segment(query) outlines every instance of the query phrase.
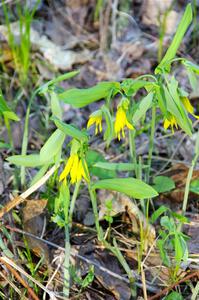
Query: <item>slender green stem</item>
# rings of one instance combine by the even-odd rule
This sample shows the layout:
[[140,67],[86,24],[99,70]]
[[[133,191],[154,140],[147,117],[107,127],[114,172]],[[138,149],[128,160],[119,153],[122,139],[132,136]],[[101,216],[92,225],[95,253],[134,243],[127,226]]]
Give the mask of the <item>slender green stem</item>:
[[[27,151],[28,141],[29,123],[30,111],[32,103],[35,97],[39,90],[40,89],[36,89],[32,94],[32,95],[30,99],[26,113],[24,127],[24,131],[22,143],[22,148],[21,155],[26,155]],[[25,184],[25,168],[23,165],[21,168],[21,185],[24,186]]]
[[99,241],[102,241],[103,237],[103,234],[101,226],[100,228],[99,219],[97,205],[97,200],[95,191],[93,190],[89,182],[88,187],[90,196],[93,210],[95,221],[95,222],[98,238]]
[[69,227],[73,226],[72,225],[72,219],[74,210],[75,204],[79,191],[81,181],[78,181],[75,186],[75,187],[71,201],[70,205],[69,216]]
[[63,292],[65,299],[69,299],[70,283],[70,249],[70,235],[69,224],[66,224],[65,227],[65,250],[64,267],[64,283]]
[[121,252],[118,246],[115,237],[113,240],[113,246],[108,243],[108,242],[104,240],[102,241],[104,246],[109,250],[115,255],[125,271],[129,279],[131,291],[132,297],[135,298],[136,294],[136,288],[134,284],[135,280],[135,278],[133,276],[132,270],[130,268],[124,257]]
[[139,173],[136,154],[135,138],[135,132],[136,134],[135,130],[129,130],[129,140],[130,154],[132,161],[134,165],[135,175],[137,179],[139,176],[138,172]]
[[186,212],[188,200],[189,192],[190,185],[193,173],[193,171],[199,157],[199,133],[198,131],[197,137],[195,149],[195,154],[192,161],[191,166],[189,169],[188,175],[187,176],[185,190],[183,202],[182,211],[183,216]]
[[12,149],[13,152],[14,146],[12,134],[10,123],[9,119],[5,116],[4,117],[5,124],[7,129],[9,142]]
[[149,143],[149,147],[148,160],[148,166],[146,174],[146,181],[149,182],[149,180],[151,168],[152,155],[154,147],[154,143],[155,129],[156,113],[156,108],[154,105],[152,108],[152,112],[151,127],[151,131]]

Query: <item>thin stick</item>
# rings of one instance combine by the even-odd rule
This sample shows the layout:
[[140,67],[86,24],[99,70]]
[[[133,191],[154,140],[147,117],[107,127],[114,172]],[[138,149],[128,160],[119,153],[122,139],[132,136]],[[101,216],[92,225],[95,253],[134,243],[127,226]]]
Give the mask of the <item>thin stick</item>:
[[0,218],[2,218],[3,217],[5,213],[7,213],[12,209],[21,203],[27,198],[34,192],[40,188],[51,176],[56,170],[59,167],[54,165],[43,177],[28,189],[19,196],[17,197],[12,200],[0,210]]
[[[5,276],[3,272],[0,271],[0,275],[5,281],[9,283],[9,284],[21,298],[19,299],[22,299],[22,293],[21,292],[15,284]],[[28,300],[28,297],[27,299],[24,295],[23,298],[24,296],[23,300]]]
[[[70,255],[73,257],[76,257],[81,260],[85,262],[90,265],[93,265],[103,272],[114,278],[116,278],[124,282],[129,283],[129,280],[126,278],[117,274],[106,268],[100,265],[94,261],[83,256],[78,254],[74,249],[71,249]],[[62,251],[64,251],[66,250],[62,247],[52,242],[46,240],[27,232],[17,228],[12,228],[11,226],[7,225],[5,227],[10,230],[26,235],[41,241],[49,245]],[[147,290],[148,290],[153,293],[157,292],[159,288],[151,286],[147,284]],[[142,286],[142,284],[137,282],[135,282],[135,285],[141,288]],[[136,278],[136,274],[134,271],[133,274]]]
[[[54,300],[58,300],[57,299],[54,294],[54,293],[50,291],[38,281],[36,280],[20,267],[13,262],[13,261],[6,257],[0,257],[0,261],[6,264],[6,263],[14,268],[19,272],[25,276],[30,280],[34,282],[37,285],[43,290],[47,293],[49,294],[50,298],[50,299]],[[39,300],[38,297],[37,299]]]
[[14,275],[18,282],[19,282],[26,288],[28,292],[32,299],[33,298],[35,300],[39,300],[39,299],[35,293],[34,292],[22,278],[15,269],[12,269],[14,268],[9,265],[11,264],[8,264],[5,260],[0,257],[0,262],[4,264],[10,272]]
[[168,287],[164,289],[155,295],[149,298],[148,299],[148,300],[152,300],[159,299],[159,298],[167,293],[175,287],[182,283],[184,283],[184,282],[189,280],[194,277],[199,277],[199,271],[195,271],[197,272],[192,272],[192,273],[186,276],[182,279]]

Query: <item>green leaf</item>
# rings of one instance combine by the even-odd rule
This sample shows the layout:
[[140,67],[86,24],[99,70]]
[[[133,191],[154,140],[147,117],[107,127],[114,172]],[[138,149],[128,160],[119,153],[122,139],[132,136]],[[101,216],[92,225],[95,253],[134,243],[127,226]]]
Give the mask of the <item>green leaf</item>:
[[155,177],[153,182],[154,182],[153,188],[157,191],[157,192],[162,193],[170,191],[175,188],[175,182],[170,178],[166,176],[158,176],[156,177]]
[[162,205],[162,206],[157,209],[152,215],[150,219],[151,223],[153,223],[164,213],[169,210],[168,207]]
[[107,107],[108,106],[103,105],[101,108],[101,110],[105,119],[106,123],[106,130],[104,134],[104,140],[108,141],[107,142],[107,145],[109,145],[114,136],[113,120],[109,110]]
[[179,293],[175,291],[172,291],[170,294],[163,298],[163,300],[183,300],[184,299],[182,295]]
[[186,60],[182,63],[187,67],[185,68],[187,68],[191,70],[195,73],[199,75],[199,66],[190,61]]
[[49,81],[40,87],[38,92],[41,94],[46,94],[44,93],[48,92],[50,86],[54,85],[60,82],[71,78],[77,75],[78,73],[79,75],[79,71],[73,71],[65,74],[63,74],[61,75],[52,80]]
[[52,161],[48,156],[43,160],[41,160],[41,158],[39,154],[31,154],[29,155],[16,155],[8,157],[7,160],[11,163],[19,166],[30,167],[34,167],[41,166],[47,163],[52,163]]
[[115,178],[113,179],[109,179],[97,181],[97,182],[92,185],[93,189],[103,189],[116,191],[122,193],[123,193],[134,198],[139,199],[151,198],[157,196],[158,194],[152,187],[142,181],[138,179],[132,178]]
[[156,90],[156,95],[158,102],[159,107],[165,117],[167,114],[167,107],[165,95],[163,87],[161,83],[160,82],[158,86],[156,86],[155,92]]
[[160,223],[162,227],[166,228],[170,233],[174,231],[175,231],[175,224],[173,219],[168,217],[169,216],[163,216],[161,219]]
[[34,185],[34,184],[42,178],[48,169],[48,168],[50,164],[46,164],[44,165],[43,165],[33,178],[31,181],[30,186]]
[[51,110],[53,115],[57,117],[58,119],[62,119],[62,111],[59,100],[58,101],[58,97],[57,95],[53,90],[50,94],[51,106]]
[[89,268],[89,271],[85,278],[83,279],[82,284],[82,288],[85,288],[89,286],[89,284],[90,284],[93,282],[94,278],[94,266],[91,265]]
[[163,240],[158,240],[157,243],[157,245],[160,251],[160,255],[164,264],[169,267],[170,265],[170,259],[167,253],[167,250],[165,248],[165,244]]
[[59,99],[64,102],[70,104],[74,107],[79,108],[83,107],[91,103],[107,97],[112,89],[118,89],[120,88],[120,84],[116,82],[102,82],[91,88],[83,89],[78,89],[76,88],[68,90],[62,93],[58,94]]
[[177,231],[175,234],[174,242],[175,250],[175,259],[178,264],[182,259],[183,257],[183,248],[181,244],[180,236]]
[[192,181],[190,185],[190,191],[194,193],[199,195],[199,179],[196,179]]
[[127,96],[131,96],[136,93],[139,89],[144,88],[152,88],[154,84],[155,83],[153,83],[149,81],[136,79],[136,80],[131,79],[127,79],[122,82],[121,87],[124,91]]
[[92,175],[96,176],[101,179],[113,178],[116,177],[116,172],[113,170],[105,170],[99,167],[95,166],[96,163],[98,163],[102,162],[107,163],[107,162],[104,157],[103,157],[101,153],[98,152],[93,150],[89,150],[86,155],[86,160],[89,170]]
[[170,83],[168,83],[168,88],[164,86],[163,88],[164,90],[167,108],[167,109],[171,114],[175,116],[176,119],[179,126],[190,136],[192,135],[192,126],[187,114],[180,100],[178,92],[178,83],[175,79],[173,76]]
[[18,121],[20,120],[18,116],[9,108],[3,96],[1,89],[0,90],[0,114],[1,114],[8,118],[9,119],[13,120],[14,121]]
[[[94,167],[97,167],[103,169],[115,171],[121,172],[119,171],[130,171],[135,170],[135,169],[138,165],[135,166],[134,164],[130,163],[116,163],[102,162],[98,162],[94,164]],[[142,168],[146,168],[149,166],[145,165],[142,165]]]
[[151,107],[154,94],[152,92],[150,93],[145,97],[141,100],[138,107],[133,115],[132,121],[135,126],[141,118],[146,114],[147,110]]
[[45,143],[41,149],[40,152],[40,157],[43,162],[48,156],[48,159],[50,159],[54,157],[59,151],[61,148],[65,138],[65,134],[59,129],[56,129]]
[[5,142],[0,142],[0,148],[10,149],[11,148],[10,144],[4,143]]
[[71,125],[65,123],[57,118],[58,117],[53,116],[52,115],[51,120],[53,120],[58,129],[62,131],[64,134],[74,138],[80,141],[84,141],[88,140],[88,139],[87,135],[75,127]]
[[155,70],[155,74],[162,73],[162,69],[166,70],[168,73],[170,69],[171,60],[176,56],[177,51],[186,32],[188,28],[192,21],[192,9],[191,4],[188,4],[185,11],[183,16],[179,24],[175,35],[170,46],[167,51],[160,63]]

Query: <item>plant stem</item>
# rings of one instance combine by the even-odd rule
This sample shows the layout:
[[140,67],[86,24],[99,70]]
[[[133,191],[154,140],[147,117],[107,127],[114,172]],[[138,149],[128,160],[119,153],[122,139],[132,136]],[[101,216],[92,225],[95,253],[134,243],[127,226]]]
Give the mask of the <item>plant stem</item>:
[[[32,94],[32,95],[29,102],[26,113],[24,127],[24,131],[22,143],[22,148],[21,155],[26,155],[27,151],[28,141],[28,135],[29,123],[30,111],[32,103],[36,95],[39,90],[40,89],[36,89]],[[23,165],[21,168],[21,185],[24,186],[25,184],[25,168]]]
[[148,184],[150,175],[151,167],[152,155],[154,147],[154,143],[155,129],[156,113],[156,108],[154,105],[152,108],[152,112],[151,127],[151,131],[149,143],[149,147],[148,160],[148,167],[146,173],[146,181]]
[[113,240],[113,246],[110,245],[107,241],[103,240],[103,242],[104,246],[112,252],[117,258],[120,263],[124,269],[129,279],[131,291],[132,297],[134,297],[135,299],[136,293],[135,285],[134,284],[135,280],[133,276],[132,272],[129,266],[121,252],[118,246],[115,237]]
[[9,142],[12,149],[13,152],[14,146],[12,134],[10,123],[9,119],[5,116],[4,117],[5,124],[7,129]]
[[72,219],[74,210],[75,204],[79,191],[81,181],[78,181],[75,186],[75,187],[71,201],[70,205],[69,216],[69,226],[71,229],[72,223]]
[[195,154],[192,161],[191,166],[189,169],[188,175],[187,176],[185,190],[183,202],[182,211],[183,216],[186,212],[188,200],[189,192],[190,185],[193,173],[194,168],[197,162],[199,155],[199,132],[198,130],[197,136],[195,148]]
[[135,138],[135,132],[137,131],[133,130],[134,131],[130,130],[129,131],[129,141],[130,153],[132,161],[134,165],[135,175],[137,179],[139,175],[138,172],[138,168],[136,154]]
[[95,192],[92,188],[89,182],[88,187],[90,196],[93,210],[95,221],[95,222],[98,238],[99,241],[102,241],[103,237],[103,234],[101,226],[100,228],[99,219],[97,205],[96,193]]
[[65,250],[64,267],[64,283],[63,292],[65,299],[69,299],[69,295],[70,281],[70,269],[69,271],[70,265],[70,237],[69,224],[66,224],[65,227]]

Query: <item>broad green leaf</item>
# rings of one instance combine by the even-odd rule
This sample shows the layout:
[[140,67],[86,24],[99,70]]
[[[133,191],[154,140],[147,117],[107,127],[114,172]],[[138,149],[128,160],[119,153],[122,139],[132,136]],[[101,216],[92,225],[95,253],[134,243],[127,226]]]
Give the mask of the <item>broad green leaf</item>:
[[152,92],[150,93],[140,101],[138,108],[136,110],[133,115],[132,121],[135,126],[141,118],[146,114],[147,110],[151,107],[154,94]]
[[188,28],[192,21],[192,9],[191,4],[188,4],[185,11],[183,16],[179,24],[175,35],[173,39],[171,44],[162,60],[155,70],[155,74],[162,73],[162,69],[163,69],[169,72],[170,68],[171,61],[176,55],[177,51],[186,32]]
[[155,92],[156,90],[156,95],[158,102],[159,107],[165,117],[167,113],[167,107],[165,95],[163,87],[161,83],[160,82],[158,86],[156,86]]
[[170,191],[175,188],[175,182],[170,178],[166,176],[159,176],[155,177],[153,182],[154,182],[153,188],[159,193],[162,193]]
[[[135,169],[138,165],[135,166],[134,164],[130,163],[116,163],[102,162],[98,162],[94,164],[94,167],[97,167],[103,169],[115,171],[121,172],[122,171],[130,171],[135,170]],[[142,168],[146,168],[149,166],[145,165],[142,165]]]
[[0,142],[0,148],[10,149],[12,147],[8,144],[3,142]]
[[52,114],[58,118],[58,119],[62,119],[62,111],[59,100],[58,101],[58,97],[57,95],[53,90],[50,94],[51,108]]
[[48,169],[48,168],[50,164],[46,164],[44,165],[43,165],[33,178],[31,181],[30,186],[34,185],[34,184],[42,178]]
[[175,234],[174,242],[175,244],[175,259],[177,263],[178,261],[178,263],[182,260],[184,251],[183,246],[181,243],[180,235],[179,235],[177,231]]
[[92,185],[93,189],[103,189],[116,191],[122,193],[123,193],[134,198],[139,199],[151,198],[157,196],[158,194],[152,187],[142,181],[138,179],[132,178],[115,178],[113,179],[109,179],[97,181],[97,182]]
[[45,160],[41,160],[41,158],[39,154],[32,154],[28,155],[16,155],[8,157],[7,160],[11,163],[19,166],[30,167],[34,167],[41,166],[47,163],[52,163],[52,159],[51,161],[48,156],[44,158],[46,159]]
[[187,68],[187,72],[190,84],[193,91],[197,91],[198,85],[198,80],[194,72],[191,70]]
[[178,84],[174,77],[173,76],[170,83],[168,83],[168,88],[164,86],[163,88],[164,90],[167,107],[167,109],[171,114],[175,116],[176,119],[178,124],[187,134],[191,136],[192,134],[192,127],[191,123],[179,98],[178,92],[177,87],[178,89]]
[[65,123],[54,116],[50,118],[54,121],[54,122],[58,129],[62,131],[64,134],[74,138],[81,141],[86,141],[88,139],[87,135],[75,127],[71,125]]
[[59,76],[54,79],[51,80],[46,83],[39,88],[38,92],[41,94],[46,94],[44,93],[48,92],[49,87],[56,84],[60,82],[71,78],[77,75],[78,73],[79,75],[79,71],[74,71],[67,73]]
[[174,231],[175,229],[175,225],[173,219],[168,217],[169,216],[163,216],[161,219],[160,224],[170,232]]
[[196,179],[192,181],[190,185],[190,191],[194,193],[199,195],[199,179]]
[[107,163],[107,162],[104,157],[103,157],[101,153],[98,152],[93,150],[89,150],[86,155],[86,160],[89,170],[89,171],[92,175],[96,176],[100,179],[104,179],[117,177],[116,176],[116,172],[113,170],[106,170],[99,167],[95,166],[96,163],[102,162]]
[[179,293],[175,291],[172,291],[170,294],[163,298],[163,300],[184,300],[183,296]]
[[118,89],[120,88],[120,84],[116,82],[102,82],[91,88],[83,89],[78,89],[76,88],[68,90],[62,93],[58,94],[58,98],[66,103],[70,104],[74,107],[80,108],[85,106],[91,103],[107,97],[112,89]]
[[199,66],[191,62],[192,61],[185,60],[183,63],[186,67],[187,68],[191,70],[195,73],[199,75]]
[[101,109],[106,122],[106,129],[104,135],[104,140],[106,140],[108,145],[109,145],[114,136],[114,132],[113,123],[112,117],[108,108],[104,105],[103,105]]
[[151,223],[153,223],[164,213],[169,210],[168,207],[166,207],[162,205],[162,206],[157,209],[152,215],[150,219]]
[[46,158],[50,159],[54,157],[59,151],[61,148],[65,138],[65,134],[59,129],[56,129],[52,134],[42,147],[40,151],[40,157],[43,162]]
[[150,82],[150,81],[135,79],[136,80],[131,79],[127,79],[122,82],[121,87],[124,91],[127,96],[131,96],[136,93],[139,89],[144,88],[145,88],[149,89],[153,87],[154,83]]
[[157,243],[157,245],[160,251],[160,255],[164,264],[169,267],[170,265],[170,259],[167,253],[167,250],[165,248],[165,244],[163,240],[158,240]]
[[0,114],[1,114],[8,118],[9,119],[13,120],[14,121],[18,121],[20,120],[18,116],[9,108],[3,96],[1,89],[0,90]]

